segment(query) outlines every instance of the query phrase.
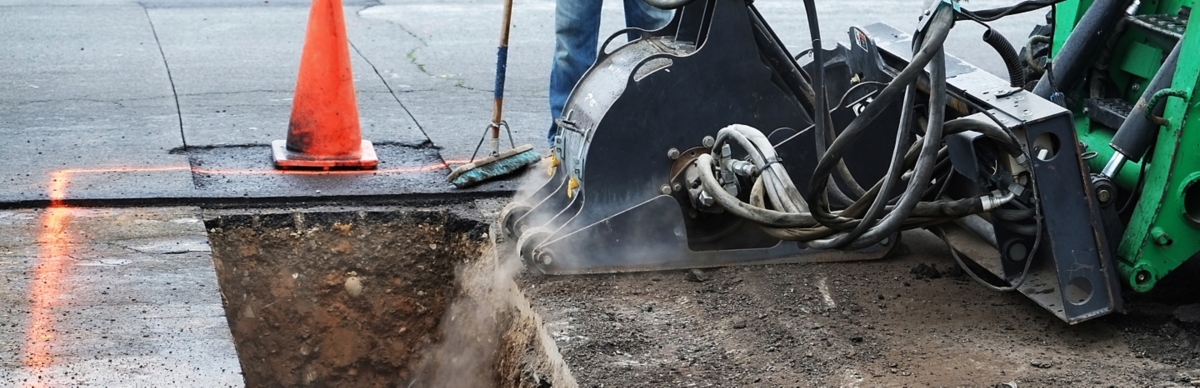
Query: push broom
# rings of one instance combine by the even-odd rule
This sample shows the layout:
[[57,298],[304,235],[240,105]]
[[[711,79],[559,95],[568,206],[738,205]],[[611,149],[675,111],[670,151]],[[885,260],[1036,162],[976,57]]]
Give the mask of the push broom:
[[[497,62],[492,120],[487,127],[476,148],[469,163],[456,168],[448,175],[447,180],[459,188],[465,188],[487,180],[512,173],[526,166],[537,162],[540,158],[531,145],[527,144],[517,147],[513,142],[511,132],[507,124],[502,118],[503,92],[507,62],[508,39],[513,0],[505,0],[499,46],[497,53]],[[476,161],[475,158],[484,141],[490,133],[491,154],[487,157]],[[511,149],[504,152],[499,151],[500,130],[503,126],[508,135]]]

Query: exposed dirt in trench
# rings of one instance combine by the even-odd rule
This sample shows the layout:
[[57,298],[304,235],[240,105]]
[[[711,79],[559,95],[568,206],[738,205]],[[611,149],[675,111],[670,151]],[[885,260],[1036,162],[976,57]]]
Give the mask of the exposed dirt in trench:
[[690,386],[1200,386],[1200,338],[1195,324],[1182,321],[1175,315],[1200,301],[1193,282],[1196,272],[1175,274],[1176,286],[1162,284],[1160,292],[1128,298],[1128,312],[1073,326],[1065,324],[1019,294],[1000,294],[986,290],[958,271],[941,242],[926,232],[906,233],[906,251],[897,257],[872,262],[729,267],[695,272],[683,271],[560,277],[525,275],[518,279],[540,313],[581,387]]
[[487,225],[440,211],[356,212],[225,215],[206,221],[228,318],[248,387],[311,385],[315,386],[396,387],[425,386],[569,387],[574,385],[548,336],[511,277],[516,268],[504,269],[487,242]]
[[[508,252],[496,252],[488,245],[483,224],[440,212],[247,216],[208,225],[230,320],[249,386],[431,386],[574,387],[696,386],[1200,386],[1200,295],[1193,284],[1200,264],[1181,269],[1163,281],[1154,293],[1127,297],[1127,311],[1075,326],[1067,325],[1019,295],[988,292],[957,270],[941,242],[925,232],[907,232],[902,255],[872,262],[728,267],[705,270],[578,276],[538,276],[525,273]],[[363,288],[356,297],[347,283],[353,276]]]

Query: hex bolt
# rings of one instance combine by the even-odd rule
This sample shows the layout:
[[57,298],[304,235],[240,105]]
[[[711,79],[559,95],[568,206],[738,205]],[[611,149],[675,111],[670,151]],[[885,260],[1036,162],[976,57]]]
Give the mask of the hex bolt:
[[701,191],[698,196],[699,201],[702,206],[709,207],[713,206],[715,203],[715,198],[709,195],[707,191]]
[[678,192],[683,190],[683,185],[680,183],[674,183],[672,186],[672,188],[674,192]]
[[672,160],[677,160],[678,159],[680,155],[680,151],[676,148],[670,148],[667,152],[667,154],[668,158]]
[[672,189],[670,185],[663,184],[660,188],[660,192],[664,195],[668,195],[672,193]]
[[702,141],[702,145],[706,148],[712,148],[715,144],[715,140],[716,139],[711,136],[705,136]]

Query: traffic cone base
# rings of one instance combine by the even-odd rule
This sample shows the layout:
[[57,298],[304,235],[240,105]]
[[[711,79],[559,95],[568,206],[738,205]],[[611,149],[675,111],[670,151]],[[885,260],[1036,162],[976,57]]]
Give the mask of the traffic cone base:
[[287,150],[286,140],[274,140],[272,144],[272,153],[275,165],[281,169],[311,169],[316,168],[328,170],[333,169],[372,169],[378,166],[378,158],[372,143],[367,140],[362,140],[360,154],[344,158],[332,158],[328,156],[315,157],[306,154]]

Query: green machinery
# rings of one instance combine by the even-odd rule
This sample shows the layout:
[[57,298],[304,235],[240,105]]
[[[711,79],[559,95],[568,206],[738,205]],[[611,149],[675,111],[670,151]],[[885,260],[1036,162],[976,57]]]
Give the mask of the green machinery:
[[[1064,96],[1074,114],[1079,141],[1086,147],[1085,159],[1092,172],[1109,173],[1119,195],[1114,195],[1106,185],[1098,188],[1098,198],[1116,207],[1125,229],[1117,246],[1116,265],[1120,278],[1136,291],[1145,292],[1153,288],[1156,282],[1200,251],[1200,100],[1194,94],[1200,73],[1200,20],[1188,17],[1195,5],[1195,0],[1142,1],[1132,7],[1133,12],[1119,18],[1111,37],[1092,59],[1097,63],[1078,84],[1078,88]],[[1152,124],[1148,149],[1117,151],[1110,144],[1129,111],[1138,103],[1160,108],[1145,109]],[[1092,1],[1074,0],[1058,4],[1053,14],[1053,34],[1050,55],[1051,61],[1063,46]],[[1163,88],[1153,88],[1152,81],[1160,72],[1173,75]],[[1173,70],[1162,65],[1177,44],[1180,50]]]

